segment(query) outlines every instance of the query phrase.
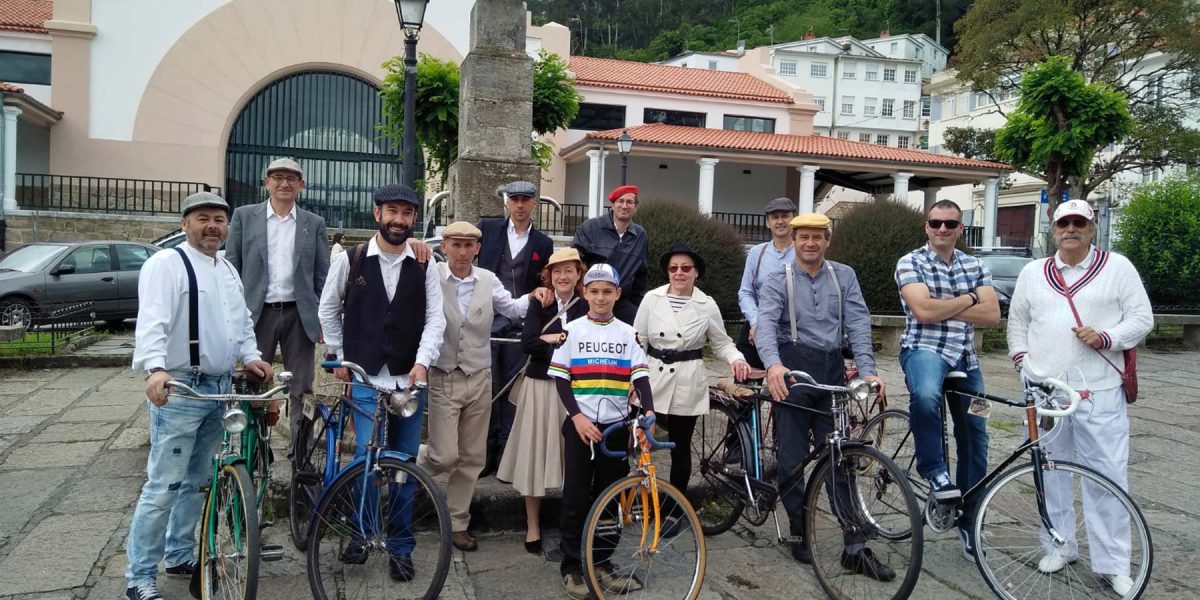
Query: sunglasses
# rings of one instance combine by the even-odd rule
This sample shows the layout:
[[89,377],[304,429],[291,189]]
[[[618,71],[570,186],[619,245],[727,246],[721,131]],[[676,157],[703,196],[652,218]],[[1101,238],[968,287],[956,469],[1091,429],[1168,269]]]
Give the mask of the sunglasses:
[[686,274],[691,272],[695,268],[694,265],[672,265],[668,267],[668,272],[673,274],[681,271]]
[[931,229],[937,230],[944,226],[948,229],[954,229],[958,228],[962,221],[956,220],[930,219],[926,222]]
[[1082,229],[1086,228],[1089,221],[1087,219],[1081,218],[1064,218],[1060,219],[1055,222],[1056,227],[1064,229],[1071,225],[1072,225],[1077,229]]

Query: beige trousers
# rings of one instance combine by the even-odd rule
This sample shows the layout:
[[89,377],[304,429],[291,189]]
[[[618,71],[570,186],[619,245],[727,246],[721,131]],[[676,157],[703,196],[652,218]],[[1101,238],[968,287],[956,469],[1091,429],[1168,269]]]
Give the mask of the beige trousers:
[[478,477],[485,463],[487,434],[491,410],[491,370],[485,370],[469,376],[459,369],[449,372],[434,367],[429,370],[428,445],[422,447],[418,457],[418,466],[434,476],[450,472],[447,495],[453,531],[467,531],[470,519],[469,509]]

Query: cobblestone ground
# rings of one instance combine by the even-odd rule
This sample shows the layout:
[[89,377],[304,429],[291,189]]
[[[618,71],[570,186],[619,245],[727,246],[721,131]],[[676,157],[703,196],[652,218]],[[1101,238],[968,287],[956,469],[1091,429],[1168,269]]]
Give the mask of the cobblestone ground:
[[[140,377],[124,368],[0,372],[0,600],[71,599],[113,600],[123,597],[124,541],[144,472],[149,433]],[[1200,352],[1142,352],[1140,368],[1143,399],[1131,409],[1133,424],[1131,483],[1133,494],[1151,524],[1155,550],[1154,576],[1146,598],[1200,597],[1189,560],[1200,544],[1200,463],[1194,459],[1200,446]],[[729,533],[711,538],[704,598],[822,597],[809,568],[798,565],[775,542],[770,522],[760,529],[739,524]],[[562,598],[556,565],[523,552],[521,533],[487,532],[482,534],[478,553],[457,553],[444,598]],[[913,598],[986,598],[988,593],[974,566],[961,559],[954,536],[927,534],[924,572]],[[285,544],[286,559],[263,565],[260,599],[309,597],[301,556],[286,540],[286,515],[264,532],[268,543]],[[1022,437],[1018,414],[1012,409],[995,407],[991,427],[994,461],[1003,457]],[[991,353],[983,361],[989,392],[1016,395],[1016,380],[1005,357]],[[884,358],[880,369],[891,386],[894,405],[904,406],[903,381],[895,360]],[[169,600],[187,599],[186,580],[160,578]],[[510,492],[507,487],[485,479],[479,498]]]

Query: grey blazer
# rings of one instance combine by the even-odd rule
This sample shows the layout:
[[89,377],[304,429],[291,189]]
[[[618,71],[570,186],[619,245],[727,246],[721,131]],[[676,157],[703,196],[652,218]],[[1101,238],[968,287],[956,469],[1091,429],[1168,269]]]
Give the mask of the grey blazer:
[[[297,307],[306,335],[314,342],[318,340],[321,330],[317,314],[319,301],[330,264],[330,252],[326,235],[326,226],[322,217],[296,206],[295,264],[293,278]],[[269,206],[268,202],[238,207],[232,214],[226,246],[226,258],[240,273],[244,288],[246,303],[256,324],[263,308],[268,284],[267,267],[267,219]]]

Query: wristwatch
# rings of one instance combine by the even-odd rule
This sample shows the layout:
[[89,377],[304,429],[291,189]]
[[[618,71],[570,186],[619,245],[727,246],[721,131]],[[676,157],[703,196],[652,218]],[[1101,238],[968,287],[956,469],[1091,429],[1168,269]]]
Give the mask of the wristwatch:
[[145,379],[149,379],[154,373],[163,372],[167,369],[160,367],[155,367],[145,370]]
[[972,301],[972,306],[978,305],[980,301],[977,293],[973,291],[967,293],[971,297]]

